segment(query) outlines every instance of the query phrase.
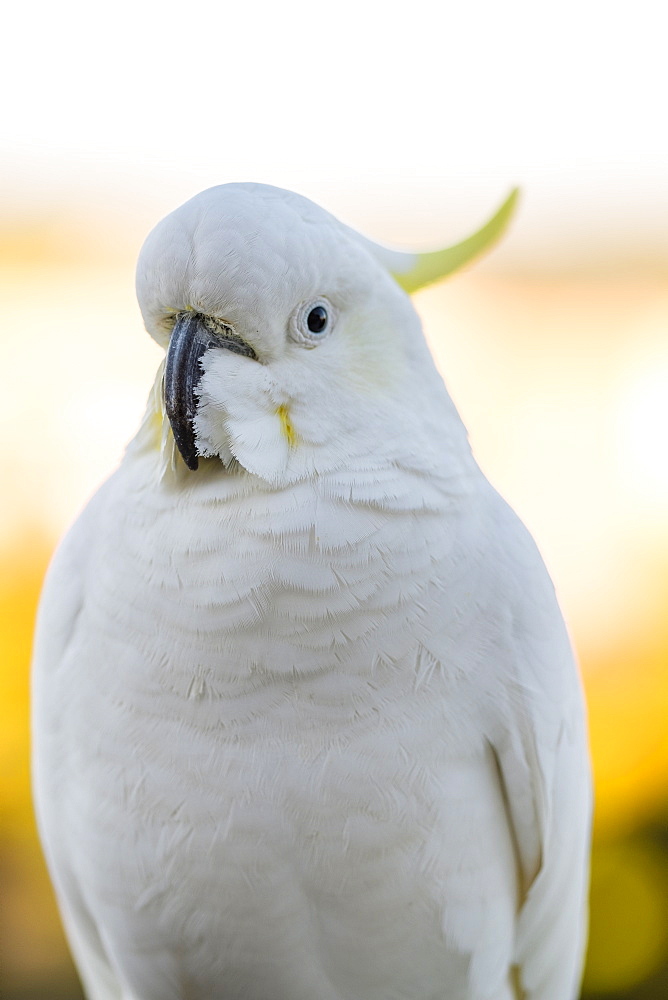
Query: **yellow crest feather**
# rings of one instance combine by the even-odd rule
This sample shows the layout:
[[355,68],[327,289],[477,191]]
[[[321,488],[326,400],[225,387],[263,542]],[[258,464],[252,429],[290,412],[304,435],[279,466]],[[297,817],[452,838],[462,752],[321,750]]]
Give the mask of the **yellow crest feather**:
[[392,275],[404,290],[411,293],[458,270],[489,249],[500,239],[507,227],[514,212],[519,194],[519,189],[515,187],[494,215],[481,229],[456,245],[437,251],[411,255],[406,254],[408,268],[404,271],[392,268]]

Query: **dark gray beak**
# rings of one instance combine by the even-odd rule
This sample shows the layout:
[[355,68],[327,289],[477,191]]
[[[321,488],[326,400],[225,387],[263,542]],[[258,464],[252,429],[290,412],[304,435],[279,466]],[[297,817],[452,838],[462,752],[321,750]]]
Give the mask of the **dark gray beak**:
[[255,358],[255,354],[251,347],[235,335],[230,328],[212,318],[189,311],[178,314],[171,336],[166,358],[163,384],[165,407],[179,452],[188,468],[194,471],[198,469],[198,457],[196,448],[194,424],[198,403],[196,389],[202,376],[200,360],[206,351],[214,347],[228,349],[240,354]]

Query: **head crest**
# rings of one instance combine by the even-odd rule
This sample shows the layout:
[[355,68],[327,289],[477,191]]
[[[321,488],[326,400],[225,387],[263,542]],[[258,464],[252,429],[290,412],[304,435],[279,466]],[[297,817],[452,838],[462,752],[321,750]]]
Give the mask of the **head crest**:
[[367,245],[376,258],[387,268],[402,288],[410,294],[457,271],[489,249],[500,239],[508,225],[515,209],[520,189],[514,188],[494,215],[477,232],[453,246],[432,252],[422,253],[412,253],[393,250],[367,240]]

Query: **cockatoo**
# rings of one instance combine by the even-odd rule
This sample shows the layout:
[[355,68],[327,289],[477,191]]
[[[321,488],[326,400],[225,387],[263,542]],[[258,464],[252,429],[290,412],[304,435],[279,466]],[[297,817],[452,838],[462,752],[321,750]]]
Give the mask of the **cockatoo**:
[[74,957],[90,1000],[572,1000],[577,993],[585,935],[590,786],[585,718],[578,673],[550,579],[530,535],[484,477],[471,454],[465,430],[429,354],[409,292],[466,262],[499,235],[512,209],[513,195],[483,229],[454,248],[422,256],[378,247],[302,196],[260,184],[230,184],[204,191],[163,220],[149,236],[138,260],[137,293],[146,328],[167,349],[140,429],[118,469],[96,495],[63,541],[48,573],[39,614],[34,665],[34,789],[42,840]]

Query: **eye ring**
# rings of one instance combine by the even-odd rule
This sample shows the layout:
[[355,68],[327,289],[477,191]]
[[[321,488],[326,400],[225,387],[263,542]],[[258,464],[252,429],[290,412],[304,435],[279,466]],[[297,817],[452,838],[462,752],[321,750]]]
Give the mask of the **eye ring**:
[[315,299],[304,302],[294,311],[289,324],[289,332],[292,340],[307,348],[314,348],[330,335],[335,323],[336,314],[332,305],[325,297],[321,296]]

